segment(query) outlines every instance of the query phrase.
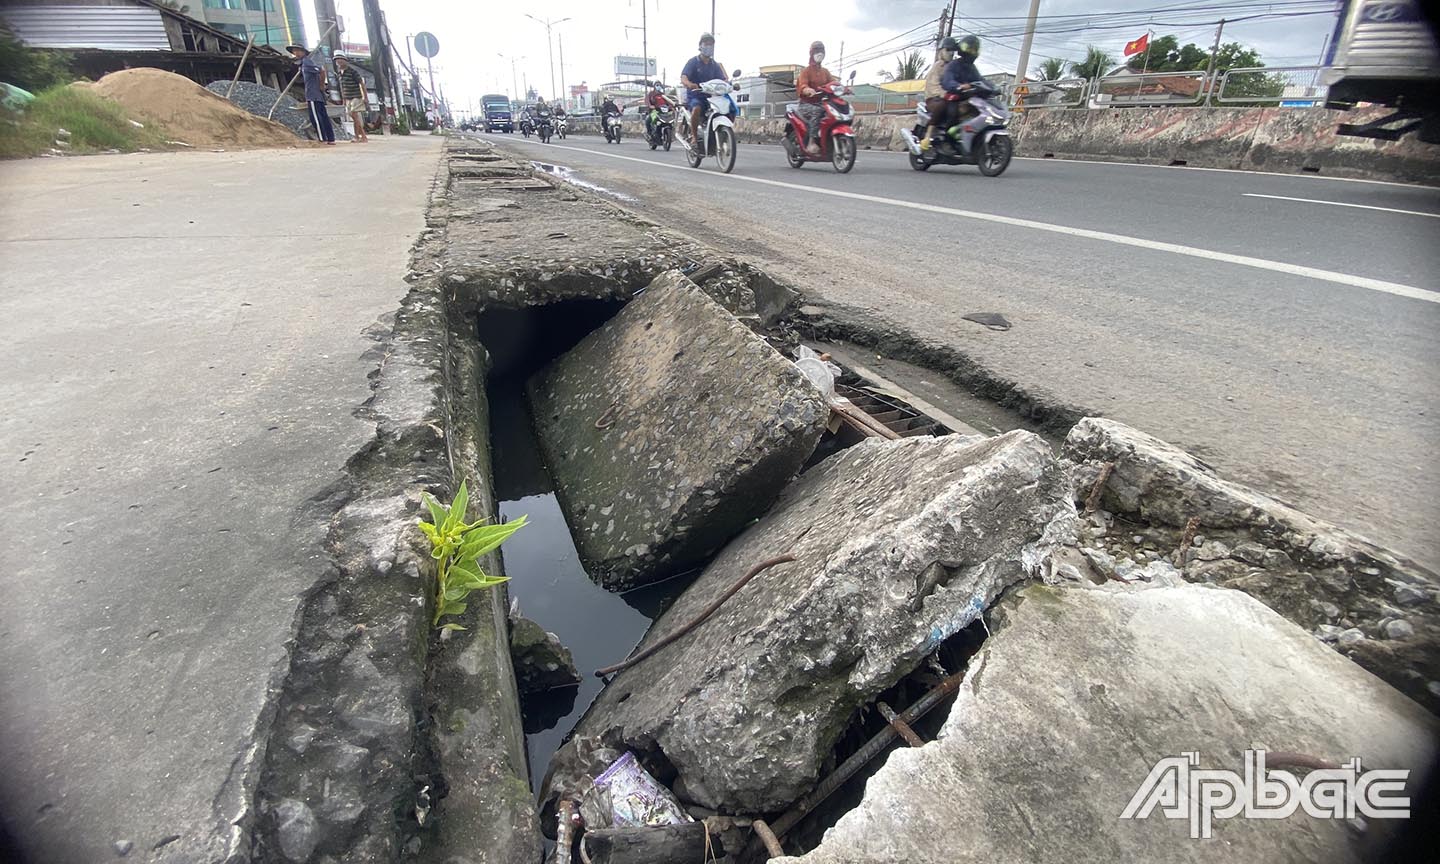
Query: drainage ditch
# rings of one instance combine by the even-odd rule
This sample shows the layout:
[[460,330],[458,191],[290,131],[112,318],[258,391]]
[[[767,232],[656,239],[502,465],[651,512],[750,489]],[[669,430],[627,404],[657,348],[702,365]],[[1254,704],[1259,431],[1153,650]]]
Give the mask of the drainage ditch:
[[[697,567],[658,583],[616,594],[602,587],[587,573],[539,449],[525,389],[526,381],[549,362],[562,355],[623,308],[621,301],[584,299],[516,309],[492,307],[475,317],[474,336],[488,355],[486,382],[495,498],[502,521],[528,516],[529,526],[506,543],[503,553],[512,609],[555,635],[573,653],[581,683],[523,697],[521,704],[530,782],[538,790],[555,754],[606,683],[590,672],[625,657],[701,569]],[[962,671],[986,635],[978,622],[944,641],[923,665],[853,713],[835,747],[821,784],[824,796],[805,799],[787,814],[771,814],[786,834],[785,847],[793,852],[814,848],[828,828],[861,800],[866,778],[879,768],[890,748],[907,746],[898,728],[928,741],[939,731],[954,695],[932,698],[935,710],[892,728],[884,712],[903,711],[919,703],[948,677]],[[868,434],[878,437],[937,436],[971,429],[945,414],[942,421],[914,407],[888,381],[868,379],[846,369],[838,389],[883,429]],[[834,424],[806,468],[865,439],[861,424]],[[764,861],[768,855],[758,841],[732,829],[729,861]],[[658,778],[674,777],[659,751],[640,755]],[[554,831],[554,810],[546,810],[546,835]]]

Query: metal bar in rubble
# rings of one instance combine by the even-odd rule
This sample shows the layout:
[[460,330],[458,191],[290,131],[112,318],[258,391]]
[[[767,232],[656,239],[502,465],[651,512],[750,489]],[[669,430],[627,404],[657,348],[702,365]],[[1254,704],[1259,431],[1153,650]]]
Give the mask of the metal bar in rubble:
[[[887,725],[799,802],[772,825],[775,835],[782,837],[795,827],[804,817],[843,785],[861,768],[883,752],[899,734],[893,725]],[[913,724],[946,697],[958,690],[967,672],[963,670],[946,678],[896,718],[908,725]]]

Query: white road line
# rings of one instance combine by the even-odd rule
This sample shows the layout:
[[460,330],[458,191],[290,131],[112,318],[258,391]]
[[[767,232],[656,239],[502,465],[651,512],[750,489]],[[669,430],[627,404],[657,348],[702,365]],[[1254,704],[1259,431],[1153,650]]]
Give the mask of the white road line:
[[[745,182],[962,218],[1100,241],[1226,263],[1295,276],[1300,276],[1440,304],[1440,292],[1372,278],[1171,243],[1018,218],[844,191],[711,170],[702,175],[715,179]],[[699,170],[691,167],[584,148],[550,144],[547,148],[577,152],[701,175]]]
[[1230,169],[1211,167],[1102,160],[1052,157],[1027,157],[1015,156],[1016,161],[1055,162],[1176,171],[1227,173],[1254,176],[1321,181],[1353,183],[1415,189],[1435,189],[1436,187],[1423,184],[1315,174],[1311,173],[1291,173],[1245,169]]
[[1285,196],[1254,193],[1242,193],[1243,197],[1247,197],[1269,199],[1347,207],[1434,218],[1440,218],[1440,213],[1424,212],[1369,205]]

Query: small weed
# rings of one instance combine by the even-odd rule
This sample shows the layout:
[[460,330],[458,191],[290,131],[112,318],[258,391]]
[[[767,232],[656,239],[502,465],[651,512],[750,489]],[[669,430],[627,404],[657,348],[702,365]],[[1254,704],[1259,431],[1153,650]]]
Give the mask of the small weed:
[[[526,516],[504,524],[465,523],[469,497],[466,484],[462,481],[454,499],[448,507],[427,493],[422,497],[431,514],[432,522],[420,521],[418,525],[432,545],[431,556],[437,561],[437,593],[433,624],[438,626],[442,616],[459,616],[468,609],[465,599],[472,591],[490,587],[507,581],[508,577],[496,577],[486,574],[478,564],[478,559],[498,547],[515,532],[526,524]],[[451,622],[442,626],[446,630],[465,630],[461,625]]]

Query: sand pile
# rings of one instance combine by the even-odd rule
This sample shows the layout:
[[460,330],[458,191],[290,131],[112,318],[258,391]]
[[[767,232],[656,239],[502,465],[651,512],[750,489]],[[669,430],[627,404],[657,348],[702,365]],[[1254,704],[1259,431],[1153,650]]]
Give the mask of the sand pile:
[[169,138],[194,146],[247,147],[294,147],[300,144],[292,132],[280,124],[255,116],[182,76],[154,68],[133,68],[112,73],[89,85],[92,91],[118,103],[138,120],[159,123]]

